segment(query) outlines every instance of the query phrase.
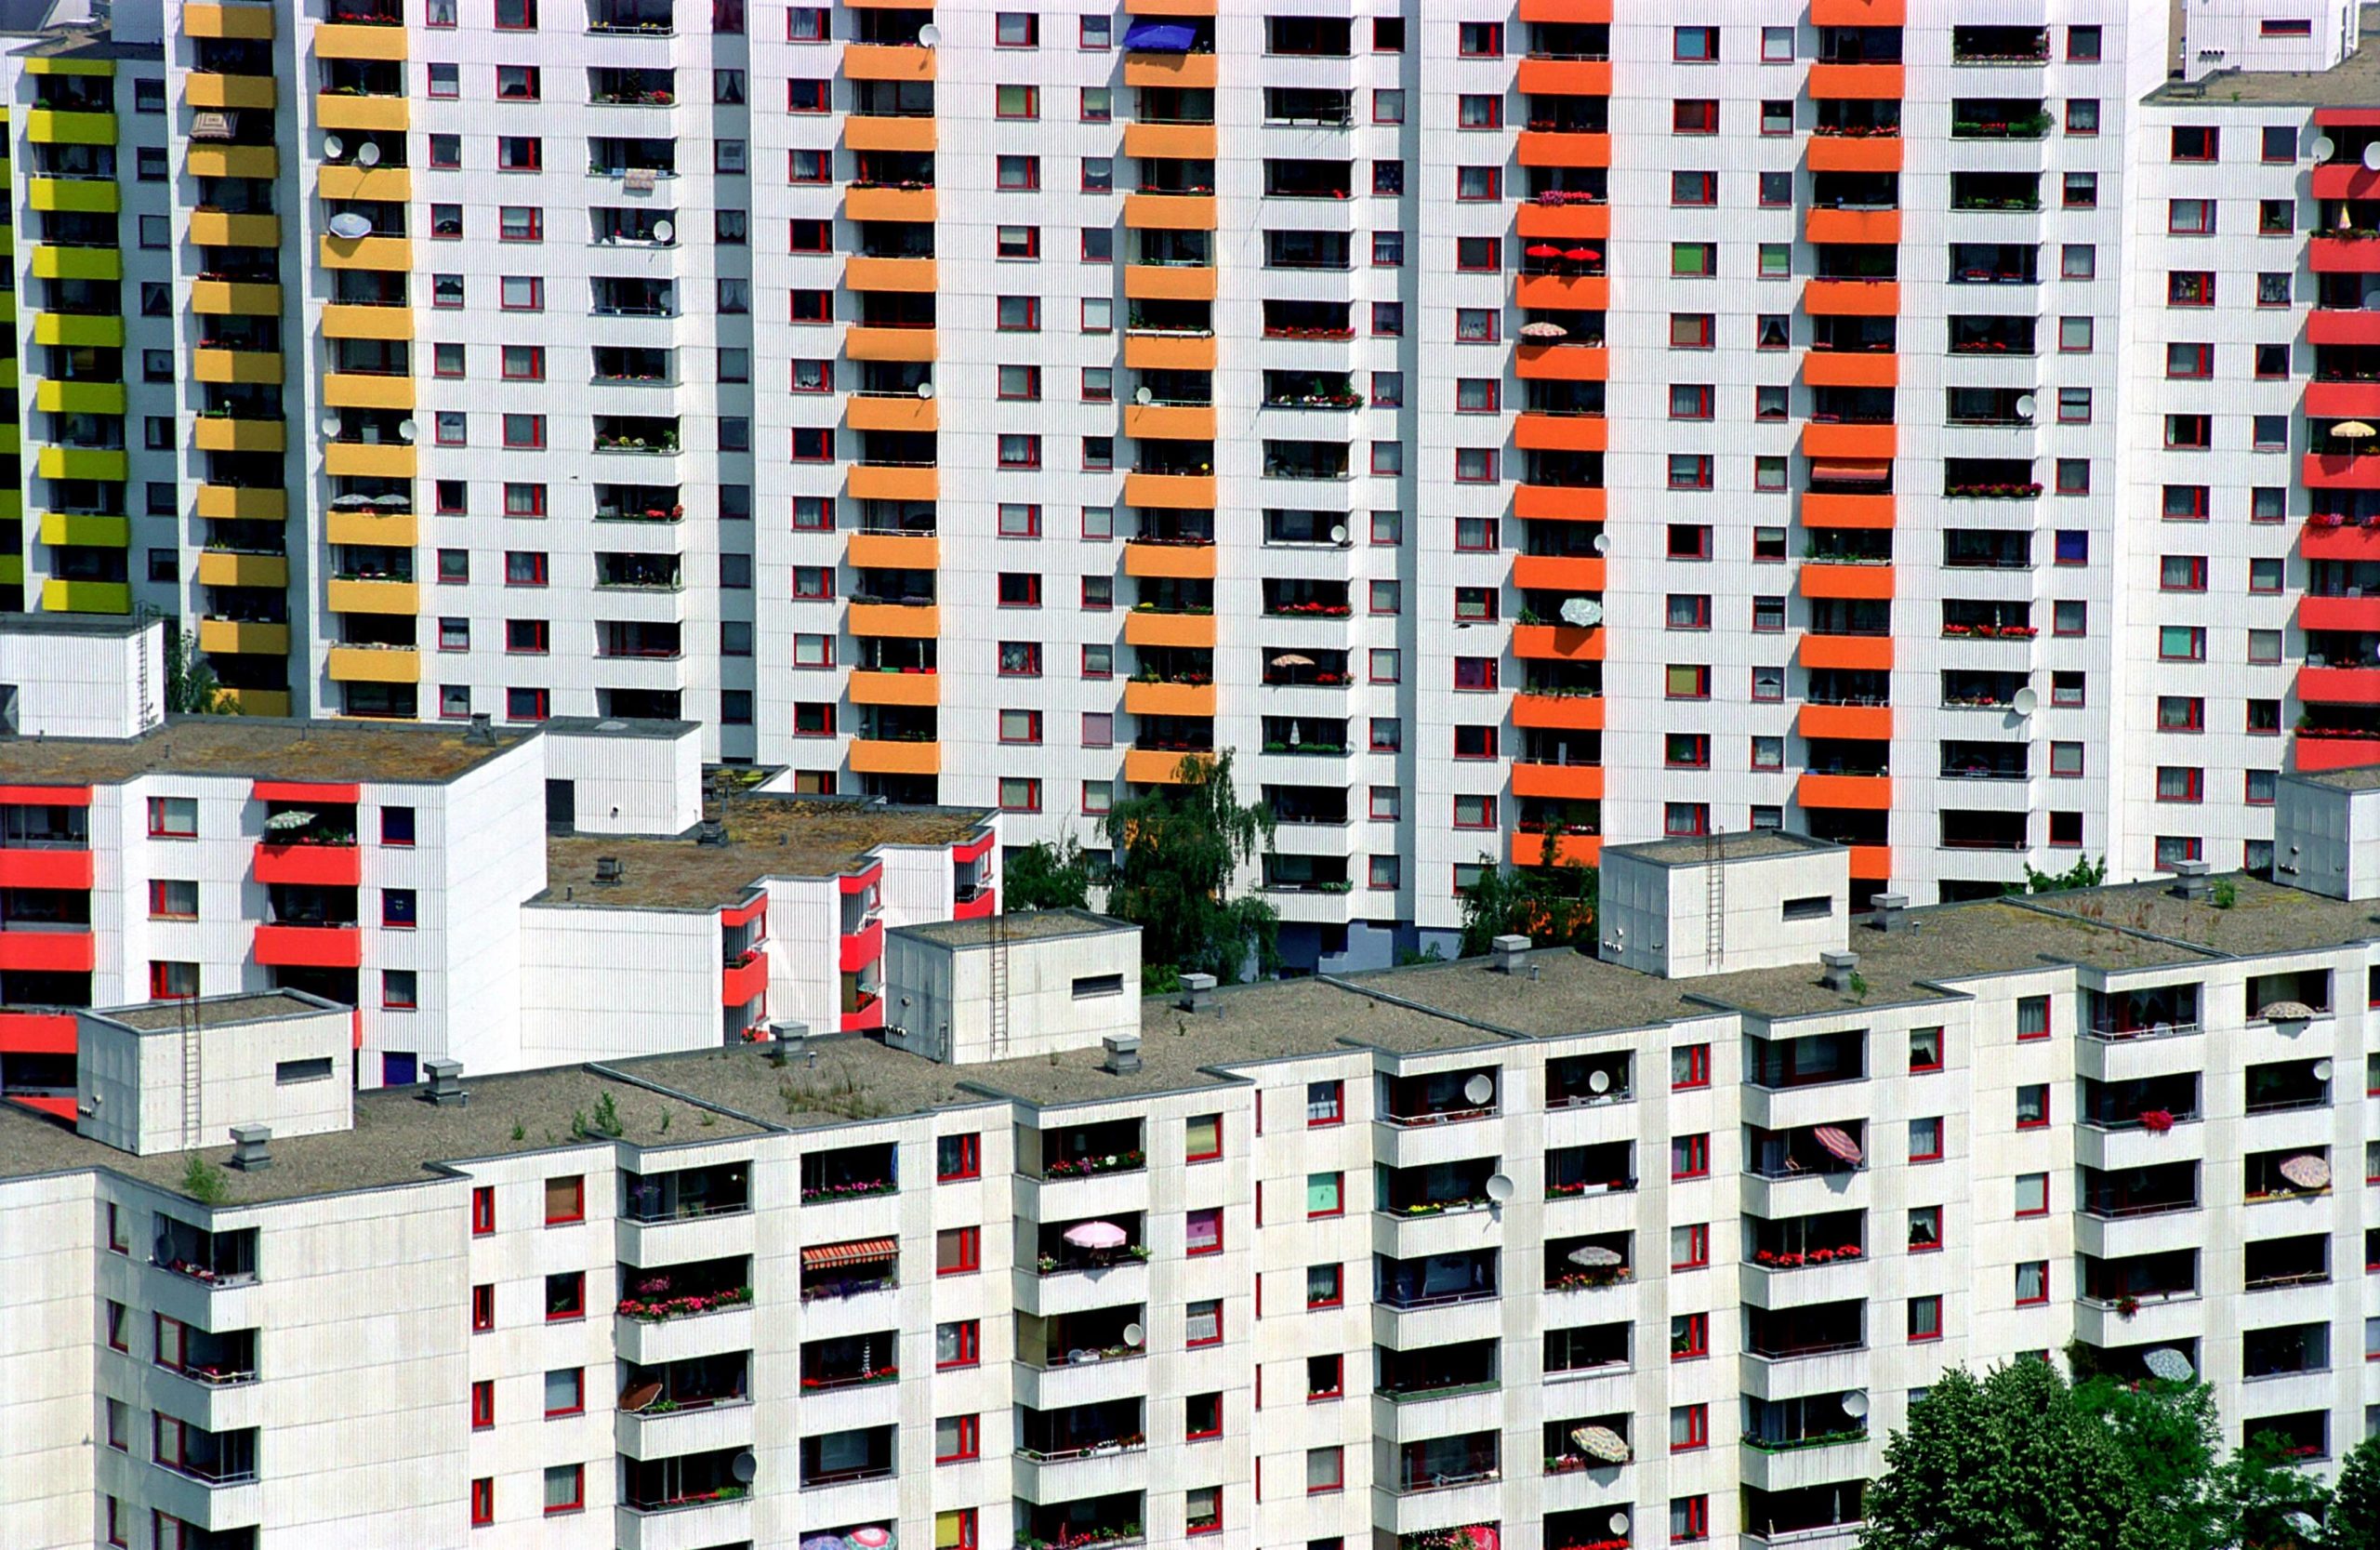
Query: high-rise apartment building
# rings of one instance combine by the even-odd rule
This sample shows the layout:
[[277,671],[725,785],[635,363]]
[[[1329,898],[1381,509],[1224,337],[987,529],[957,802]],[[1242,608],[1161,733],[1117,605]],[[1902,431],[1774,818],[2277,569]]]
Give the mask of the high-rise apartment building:
[[31,607],[174,613],[244,709],[350,717],[679,716],[703,723],[710,757],[791,766],[804,788],[1002,807],[1019,841],[1082,829],[1123,792],[1176,780],[1183,757],[1236,749],[1238,782],[1280,821],[1252,881],[1279,907],[1292,962],[1343,968],[1446,935],[1472,869],[1633,841],[1787,827],[1849,844],[1858,893],[1959,899],[2099,856],[2121,877],[2189,859],[2263,865],[2277,775],[2380,752],[2366,706],[2360,351],[2373,65],[2353,4],[2004,6],[1971,17],[1880,0],[1619,16],[1607,0],[1519,0],[1463,7],[1130,0],[1120,9],[659,0],[118,0],[110,29],[54,27],[7,56],[23,419],[8,570]]

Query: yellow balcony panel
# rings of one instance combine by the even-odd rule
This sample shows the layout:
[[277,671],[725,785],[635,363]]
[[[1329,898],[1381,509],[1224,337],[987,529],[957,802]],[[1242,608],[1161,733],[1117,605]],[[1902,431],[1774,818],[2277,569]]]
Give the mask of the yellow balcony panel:
[[350,645],[333,645],[328,654],[327,671],[334,682],[415,683],[421,678],[418,648]]
[[226,703],[234,709],[238,714],[254,717],[286,718],[291,714],[291,695],[285,690],[226,687],[220,691]]
[[933,189],[864,188],[853,185],[845,190],[844,215],[855,221],[879,221],[931,222],[935,219],[936,193]]
[[68,381],[43,379],[35,390],[35,408],[43,412],[123,416],[126,411],[127,392],[124,383],[102,381]]
[[272,145],[226,145],[192,144],[186,153],[186,168],[192,176],[269,179],[278,176],[278,150]]
[[912,395],[888,393],[879,395],[855,394],[846,402],[847,425],[853,431],[932,431],[938,429],[938,408],[935,401],[918,398]]
[[279,351],[247,351],[215,348],[200,348],[192,351],[193,373],[197,380],[207,383],[278,385],[284,380],[284,360]]
[[1217,434],[1216,412],[1211,407],[1195,406],[1127,404],[1124,413],[1125,434],[1135,438],[1166,439],[1213,440]]
[[418,611],[418,587],[413,581],[333,578],[326,583],[326,608],[335,613],[415,616]]
[[258,488],[203,483],[197,488],[195,507],[197,516],[211,520],[285,521],[287,516],[287,497],[284,489]]
[[889,467],[855,465],[849,470],[847,490],[850,498],[901,501],[933,501],[938,499],[938,471],[935,468]]
[[849,607],[848,627],[852,635],[909,639],[931,639],[939,637],[939,605],[922,604],[853,603]]
[[1159,578],[1215,579],[1218,570],[1218,551],[1213,545],[1168,544],[1128,540],[1125,549],[1125,574],[1132,577]]
[[192,311],[209,315],[278,316],[283,293],[277,284],[212,281],[196,281],[189,285]]
[[331,131],[363,131],[403,132],[410,127],[409,101],[402,97],[367,96],[318,93],[316,99],[316,116],[319,126]]
[[349,165],[323,165],[317,176],[317,192],[325,199],[360,200],[399,203],[411,199],[410,169],[403,167],[369,167]]
[[43,583],[42,610],[47,612],[124,615],[130,613],[130,590],[127,583],[49,578]]
[[328,406],[410,410],[416,405],[415,382],[409,376],[327,373],[323,379],[324,403]]
[[341,269],[409,272],[413,266],[411,240],[398,237],[373,237],[344,239],[325,235],[320,239],[320,261],[326,268]]
[[1210,475],[1179,475],[1128,473],[1125,480],[1125,501],[1128,505],[1155,508],[1215,509],[1218,500],[1216,480]]
[[324,518],[324,536],[327,542],[337,545],[352,545],[396,549],[415,547],[418,539],[418,519],[411,514],[384,514],[333,510]]
[[193,72],[185,77],[185,97],[191,107],[203,109],[272,111],[277,105],[277,93],[272,77]]
[[853,567],[866,569],[929,570],[939,567],[939,540],[932,536],[863,532],[853,534],[847,540],[846,561]]
[[1132,370],[1215,370],[1218,357],[1217,340],[1210,335],[1169,335],[1127,333],[1124,349],[1126,365]]
[[850,746],[850,762],[854,774],[891,775],[937,775],[940,767],[940,744],[932,741],[897,741],[854,737]]
[[324,338],[389,340],[411,339],[413,333],[413,317],[409,307],[352,304],[329,304],[321,309],[322,328]]
[[120,316],[39,312],[34,319],[34,342],[44,345],[74,346],[122,349],[125,338],[124,324]]
[[202,417],[196,421],[195,444],[200,450],[277,452],[286,449],[286,437],[284,424],[278,419],[246,419],[225,417]]
[[324,447],[324,469],[327,475],[411,478],[416,474],[417,457],[415,446],[400,443],[365,443],[332,442]]
[[403,26],[333,23],[318,26],[314,33],[315,52],[319,58],[388,61],[401,61],[408,58],[408,31]]
[[86,513],[44,512],[40,523],[40,539],[45,545],[120,549],[128,548],[130,527],[126,517]]
[[1135,50],[1125,54],[1124,84],[1129,87],[1214,88],[1218,82],[1217,58],[1214,54],[1164,53]]
[[191,0],[182,7],[182,30],[192,37],[268,40],[276,35],[274,11],[270,4],[226,4],[209,0]]
[[33,109],[26,114],[27,139],[37,143],[113,145],[117,136],[116,115],[112,113]]
[[201,554],[197,566],[197,579],[206,586],[285,589],[288,581],[288,563],[284,555],[210,550]]
[[210,655],[250,655],[286,656],[289,648],[289,630],[287,625],[203,617],[199,624],[198,646]]
[[[937,149],[936,120],[930,116],[895,116],[851,115],[843,120],[844,145],[853,152],[931,152]],[[885,191],[853,191],[856,193]]]
[[1126,752],[1124,776],[1129,783],[1149,785],[1185,784],[1183,768],[1185,762],[1211,762],[1212,755],[1171,749],[1134,748]]
[[892,328],[852,326],[845,331],[844,351],[850,360],[908,363],[930,362],[936,358],[936,330],[930,328]]
[[122,207],[118,186],[112,179],[34,177],[28,179],[28,204],[33,210],[45,212],[114,213]]
[[124,451],[58,446],[53,445],[41,448],[38,462],[38,472],[45,479],[75,479],[119,483],[128,478],[128,457]]
[[112,77],[116,73],[113,60],[104,55],[74,53],[41,55],[28,58],[24,67],[26,73],[105,77]]
[[1134,123],[1125,126],[1124,151],[1126,156],[1214,160],[1218,154],[1218,133],[1215,126]]
[[844,46],[841,69],[846,79],[902,82],[931,82],[936,78],[936,56],[932,48],[852,43]]
[[192,210],[189,229],[191,241],[198,246],[278,247],[281,229],[277,215],[247,213],[235,214],[210,210]]
[[1217,688],[1211,683],[1202,684],[1153,682],[1127,682],[1123,705],[1128,712],[1139,715],[1213,718],[1217,712]]
[[1125,643],[1137,647],[1173,646],[1213,649],[1217,641],[1216,621],[1212,614],[1167,614],[1137,609],[1125,616]]
[[845,261],[844,285],[853,291],[880,291],[931,294],[938,290],[938,266],[933,258],[872,258],[853,255]]
[[1131,264],[1125,268],[1126,293],[1129,299],[1156,299],[1214,300],[1218,292],[1218,272],[1211,266],[1152,265]]
[[1217,201],[1211,196],[1134,192],[1125,195],[1125,217],[1127,228],[1136,230],[1216,230],[1218,225]]
[[868,670],[855,668],[849,678],[849,696],[855,706],[935,707],[939,701],[939,678],[935,673]]

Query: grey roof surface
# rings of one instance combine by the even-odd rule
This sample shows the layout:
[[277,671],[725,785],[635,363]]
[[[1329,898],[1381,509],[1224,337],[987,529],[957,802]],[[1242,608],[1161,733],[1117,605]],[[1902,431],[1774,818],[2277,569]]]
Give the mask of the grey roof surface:
[[178,716],[133,739],[18,738],[0,743],[0,783],[111,786],[147,773],[229,775],[272,780],[340,782],[384,781],[430,783],[449,780],[522,744],[535,733],[496,728],[490,742],[473,742],[465,728],[395,722],[315,722],[240,716]]
[[[0,612],[0,636],[29,634],[82,635],[126,637],[141,633],[160,623],[156,618],[132,615],[112,616],[63,613],[20,613]],[[23,5],[25,0],[0,0],[0,33],[21,30],[9,26],[7,20],[11,5]],[[46,10],[54,0],[32,0],[35,7]]]
[[548,732],[568,734],[601,734],[609,737],[634,737],[654,739],[675,739],[698,730],[701,723],[677,720],[610,717],[552,717],[539,724]]
[[1719,857],[1729,860],[1756,859],[1786,854],[1821,853],[1844,849],[1834,843],[1780,830],[1746,830],[1690,839],[1670,839],[1633,844],[1607,847],[1606,854],[1622,854],[1662,866],[1696,865]]
[[2215,73],[2195,83],[2169,81],[2147,94],[2146,101],[2165,104],[2202,102],[2215,108],[2266,104],[2309,106],[2380,107],[2380,6],[2367,5],[2361,7],[2360,34],[2365,44],[2333,69],[2320,72],[2228,71]]
[[345,1015],[348,1008],[292,991],[271,991],[160,1002],[154,1001],[93,1012],[96,1015],[140,1032],[175,1031],[186,1027],[231,1027],[298,1016],[316,1015],[327,1012]]
[[2342,790],[2354,791],[2380,788],[2380,764],[2368,764],[2317,772],[2293,772],[2293,778]]
[[1025,911],[1002,916],[916,924],[895,928],[893,933],[956,948],[986,946],[991,942],[994,919],[999,920],[1009,941],[1048,940],[1119,930],[1137,931],[1138,927],[1119,920],[1083,909],[1063,908]]
[[[707,909],[739,902],[762,878],[833,876],[851,870],[879,845],[952,845],[980,831],[991,818],[983,809],[878,806],[868,803],[747,794],[736,797],[726,812],[726,844],[702,844],[694,837],[555,836],[548,839],[549,886],[534,902],[602,907]],[[618,883],[597,883],[595,862],[608,858],[622,863]]]

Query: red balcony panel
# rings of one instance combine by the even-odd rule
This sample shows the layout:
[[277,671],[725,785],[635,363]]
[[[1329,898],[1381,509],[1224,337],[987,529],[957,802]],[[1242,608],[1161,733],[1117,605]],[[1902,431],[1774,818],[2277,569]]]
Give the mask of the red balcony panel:
[[2380,344],[2380,310],[2364,311],[2360,310],[2317,308],[2307,314],[2307,339],[2315,345],[2357,345]]
[[749,924],[764,916],[768,907],[768,894],[762,889],[752,897],[737,905],[723,907],[721,912],[721,922],[723,929],[737,929]]
[[1516,233],[1525,240],[1601,240],[1609,237],[1610,211],[1607,204],[1540,204],[1531,202],[1521,204],[1516,215]]
[[1895,497],[1890,494],[1861,495],[1805,492],[1800,504],[1804,526],[1889,530],[1895,526]]
[[360,784],[266,780],[258,780],[252,788],[252,796],[258,801],[352,804],[361,800]]
[[2380,454],[2346,455],[2308,454],[2302,458],[2302,479],[2309,488],[2380,489]]
[[1599,415],[1557,415],[1523,411],[1514,423],[1514,445],[1523,450],[1604,452],[1607,444],[1607,422]]
[[743,962],[724,966],[722,972],[721,1005],[729,1007],[746,1006],[765,994],[769,981],[769,960],[765,950],[753,949]]
[[1823,28],[1848,27],[1898,27],[1906,25],[1907,0],[1812,0],[1809,16],[1811,25]]
[[73,1053],[76,1049],[76,1018],[71,1013],[0,1011],[0,1053]]
[[1554,764],[1517,762],[1513,764],[1513,789],[1515,797],[1563,800],[1600,801],[1605,789],[1605,771],[1600,765]]
[[1804,634],[1800,640],[1797,654],[1801,665],[1811,669],[1827,668],[1889,671],[1893,664],[1893,639],[1889,636]]
[[883,953],[884,924],[879,917],[859,930],[841,935],[839,951],[839,969],[844,973],[855,972],[879,960]]
[[1803,359],[1803,378],[1810,387],[1893,387],[1897,385],[1897,354],[1890,351],[1827,351],[1806,352]]
[[1836,808],[1887,812],[1892,806],[1892,784],[1889,775],[1860,775],[1804,773],[1797,781],[1796,799],[1804,808]]
[[1804,311],[1812,316],[1828,315],[1889,316],[1898,313],[1898,285],[1897,281],[1838,280],[1812,279],[1805,283],[1803,298]]
[[1861,880],[1890,881],[1891,849],[1884,845],[1851,845],[1849,849],[1849,876]]
[[1820,62],[1810,65],[1807,83],[1811,99],[1899,99],[1905,93],[1904,67],[1895,63],[1833,64]]
[[2380,414],[2380,382],[2315,382],[2307,383],[2304,392],[2304,409],[2309,418],[2366,417]]
[[2296,677],[2296,692],[2302,701],[2333,704],[2380,705],[2380,667],[2367,668],[2323,667],[2301,666]]
[[988,829],[983,833],[952,848],[952,860],[959,865],[980,860],[991,851],[997,837],[996,832]]
[[1533,694],[1523,690],[1513,696],[1513,715],[1514,726],[1527,729],[1602,731],[1606,723],[1606,702],[1600,696]]
[[1516,278],[1514,298],[1522,307],[1594,311],[1607,310],[1609,296],[1609,281],[1603,275],[1524,274]]
[[361,850],[353,845],[281,844],[259,842],[255,852],[254,875],[260,884],[303,884],[334,887],[357,887],[361,881]]
[[1599,836],[1569,834],[1554,835],[1516,832],[1510,837],[1509,847],[1510,863],[1518,868],[1548,865],[1548,853],[1552,852],[1554,864],[1561,866],[1578,865],[1592,867],[1599,865],[1601,840]]
[[2315,273],[2380,273],[2380,239],[2346,237],[2316,234],[2310,237],[2307,245],[2309,267]]
[[2380,631],[2380,597],[2306,596],[2300,599],[2298,619],[2300,629],[2309,630]]
[[86,807],[91,804],[92,793],[89,787],[20,785],[0,785],[0,805],[48,805]]
[[1516,152],[1520,166],[1527,167],[1607,167],[1610,164],[1611,137],[1608,133],[1566,132],[1524,129],[1517,137]]
[[1849,459],[1868,461],[1890,460],[1897,455],[1897,427],[1892,424],[1852,423],[1809,421],[1803,426],[1800,444],[1805,456],[1814,459]]
[[1805,561],[1798,576],[1800,594],[1807,598],[1885,601],[1895,597],[1896,568],[1889,564],[1862,564],[1831,563],[1820,561]]
[[258,963],[270,966],[354,968],[361,966],[361,929],[350,926],[314,926],[268,923],[256,926],[255,953]]
[[879,1029],[884,1026],[884,1008],[880,995],[869,995],[866,1004],[857,1010],[841,1013],[840,1027],[843,1032],[860,1032]]
[[2310,190],[2316,200],[2367,199],[2380,196],[2380,172],[2372,171],[2354,162],[2317,166],[2310,173]]
[[94,856],[90,850],[65,848],[0,848],[0,887],[16,887],[89,891],[94,881]]
[[882,863],[878,861],[858,872],[842,877],[840,881],[840,891],[846,895],[863,893],[869,887],[881,881]]
[[1609,97],[1612,84],[1612,67],[1609,60],[1543,58],[1524,58],[1517,66],[1516,87],[1523,95]]
[[2341,737],[2313,736],[2300,732],[2294,739],[2294,768],[2299,772],[2309,774],[2380,763],[2380,737]]
[[2380,526],[2352,525],[2330,525],[2309,520],[2305,526],[2301,539],[2301,550],[2307,560],[2380,561]]
[[1573,380],[1604,381],[1608,376],[1608,350],[1602,346],[1574,343],[1542,343],[1524,339],[1518,342],[1515,357],[1515,373],[1522,380]]
[[979,890],[972,898],[956,903],[953,909],[953,920],[965,921],[988,918],[997,911],[997,891],[987,888]]
[[2380,126],[2380,108],[2354,108],[2325,107],[2315,110],[2314,120],[2318,126],[2343,126],[2359,127]]
[[1540,22],[1586,24],[1607,24],[1612,21],[1615,8],[1613,0],[1519,0],[1517,19],[1526,23]]
[[0,970],[76,973],[88,973],[95,967],[95,935],[87,930],[35,931],[20,929],[0,931]]

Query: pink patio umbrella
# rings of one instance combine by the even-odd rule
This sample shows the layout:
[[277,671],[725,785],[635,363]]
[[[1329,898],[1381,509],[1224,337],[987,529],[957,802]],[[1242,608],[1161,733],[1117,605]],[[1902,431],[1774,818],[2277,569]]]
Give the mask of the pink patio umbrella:
[[1820,1126],[1813,1133],[1813,1137],[1821,1147],[1836,1158],[1848,1163],[1857,1164],[1862,1160],[1863,1154],[1859,1144],[1843,1130],[1832,1126]]
[[1093,1221],[1080,1224],[1065,1230],[1062,1236],[1065,1241],[1078,1247],[1095,1250],[1122,1248],[1129,1240],[1129,1234],[1118,1225],[1105,1221]]

